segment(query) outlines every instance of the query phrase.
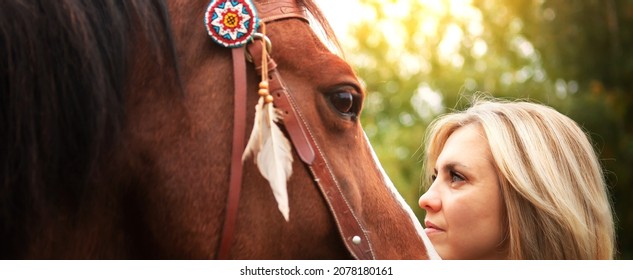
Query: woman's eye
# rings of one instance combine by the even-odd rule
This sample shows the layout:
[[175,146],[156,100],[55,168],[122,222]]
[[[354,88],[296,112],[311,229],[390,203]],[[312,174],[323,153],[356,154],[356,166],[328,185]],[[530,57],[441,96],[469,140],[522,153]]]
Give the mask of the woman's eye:
[[337,111],[344,114],[348,114],[353,113],[352,111],[354,103],[354,97],[352,93],[348,92],[336,92],[338,93],[331,94],[329,98],[329,99],[331,103]]
[[451,177],[451,181],[454,182],[458,182],[465,181],[465,180],[462,176],[457,173],[453,171],[450,172]]

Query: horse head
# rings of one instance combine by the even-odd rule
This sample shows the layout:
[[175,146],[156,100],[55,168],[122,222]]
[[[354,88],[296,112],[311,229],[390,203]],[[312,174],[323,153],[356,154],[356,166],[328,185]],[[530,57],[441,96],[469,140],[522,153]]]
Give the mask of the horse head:
[[[265,36],[248,41],[244,46],[229,48],[212,42],[203,24],[209,1],[168,0],[151,2],[137,1],[85,5],[74,1],[47,10],[45,1],[27,8],[2,4],[4,13],[48,12],[47,21],[36,21],[30,31],[39,33],[9,40],[9,33],[3,33],[7,71],[2,74],[3,106],[2,143],[9,151],[3,159],[2,211],[2,252],[9,258],[171,258],[198,259],[223,257],[237,259],[422,259],[435,256],[419,223],[380,166],[359,122],[365,92],[352,68],[341,57],[331,52],[315,33],[314,24],[331,29],[313,1],[255,1],[253,8],[262,21],[257,32],[265,27]],[[282,118],[275,124],[291,145],[291,175],[286,179],[288,212],[279,211],[279,202],[256,162],[248,157],[236,171],[235,156],[241,159],[248,133],[253,128],[261,74],[270,80],[274,109]],[[43,38],[53,44],[51,52],[38,46],[32,55],[24,45],[37,46],[38,35],[46,33],[48,27],[59,33]],[[244,107],[244,129],[236,123],[237,107]],[[38,73],[34,74],[18,66],[22,55],[27,64]],[[237,88],[246,87],[242,105],[236,97]],[[235,179],[241,182],[237,193],[229,187]],[[246,130],[237,143],[233,131]],[[42,78],[29,87],[27,79],[36,77]],[[64,61],[55,60],[55,53],[61,53]],[[252,62],[247,61],[243,54],[249,52]],[[272,48],[258,42],[267,39]],[[246,1],[230,1],[235,5]]]

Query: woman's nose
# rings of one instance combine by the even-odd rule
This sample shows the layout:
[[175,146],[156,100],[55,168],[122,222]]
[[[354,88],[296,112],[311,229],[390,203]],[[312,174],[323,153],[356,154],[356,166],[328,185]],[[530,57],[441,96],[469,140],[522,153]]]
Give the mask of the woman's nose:
[[432,184],[431,186],[419,199],[419,205],[420,207],[428,212],[434,212],[438,211],[441,207],[441,200]]

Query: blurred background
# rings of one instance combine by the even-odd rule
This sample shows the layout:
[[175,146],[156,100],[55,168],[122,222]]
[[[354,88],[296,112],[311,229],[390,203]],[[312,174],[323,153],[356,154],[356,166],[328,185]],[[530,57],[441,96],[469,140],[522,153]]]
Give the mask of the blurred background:
[[424,213],[416,203],[424,188],[421,177],[422,141],[427,125],[437,115],[468,106],[468,97],[477,92],[487,92],[496,97],[525,98],[551,106],[578,122],[590,135],[604,167],[616,217],[618,259],[633,259],[633,0],[381,0],[318,0],[337,34],[347,59],[364,82],[368,93],[361,121],[386,171],[422,222]]

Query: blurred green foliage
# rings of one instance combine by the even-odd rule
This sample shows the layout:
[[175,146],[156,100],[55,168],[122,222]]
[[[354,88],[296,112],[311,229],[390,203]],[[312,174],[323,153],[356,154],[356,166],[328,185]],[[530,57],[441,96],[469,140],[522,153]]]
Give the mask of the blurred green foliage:
[[422,142],[426,126],[436,115],[468,105],[462,98],[477,92],[487,92],[497,97],[524,98],[552,106],[577,121],[591,136],[604,167],[617,217],[618,259],[633,259],[633,122],[633,0],[525,0],[503,1],[498,0],[428,1],[402,0],[395,1],[361,0],[365,13],[374,14],[373,18],[354,24],[342,42],[348,59],[364,82],[368,92],[361,121],[386,171],[421,220],[424,214],[416,204],[423,190],[421,174]]

